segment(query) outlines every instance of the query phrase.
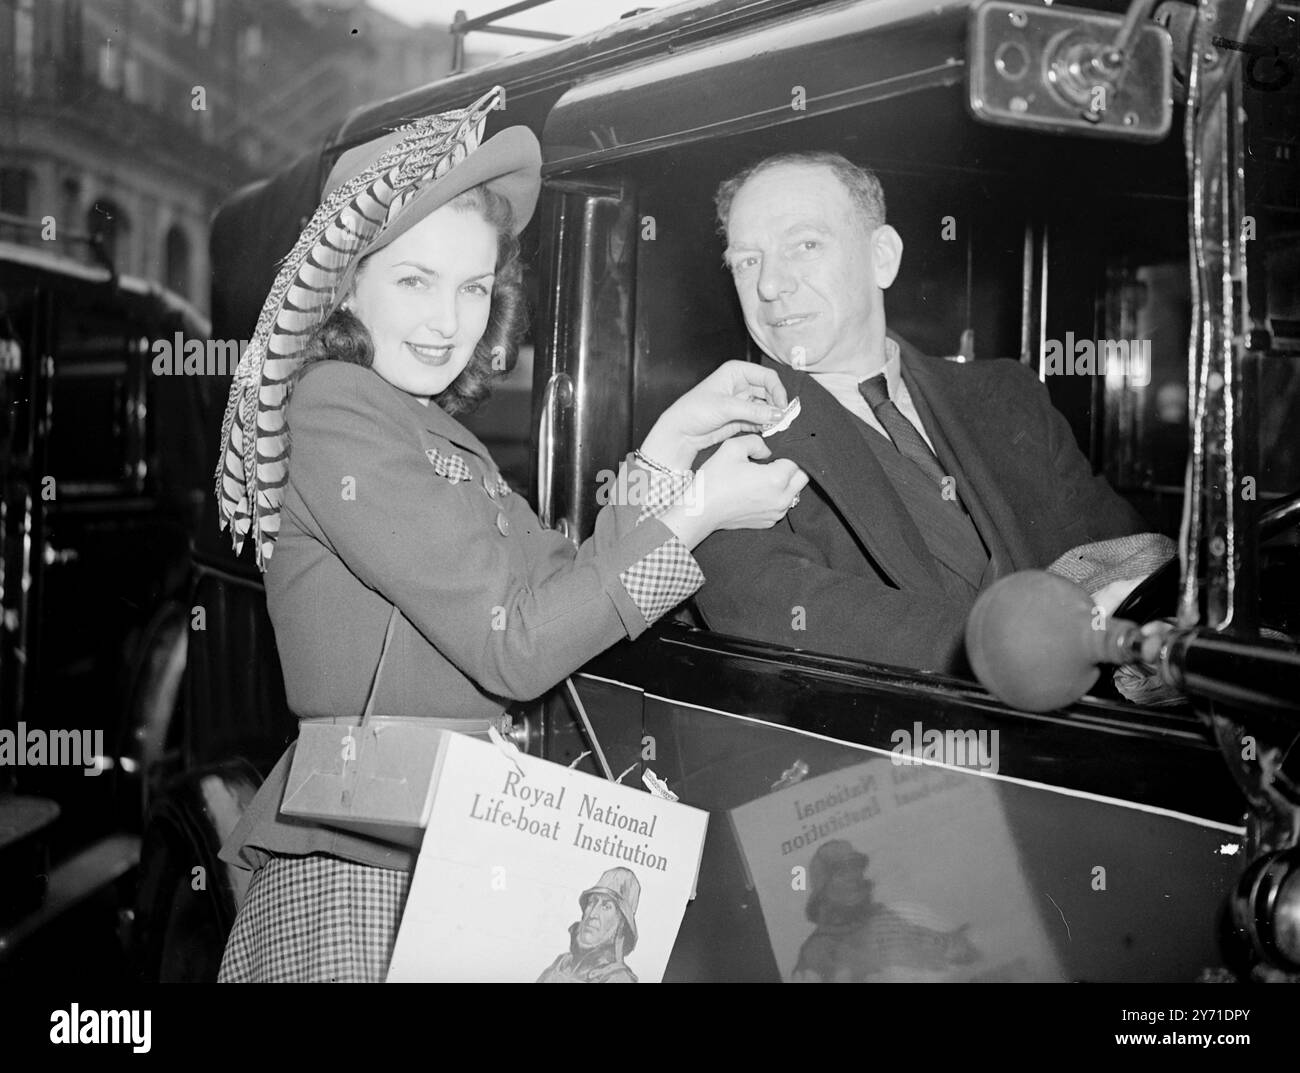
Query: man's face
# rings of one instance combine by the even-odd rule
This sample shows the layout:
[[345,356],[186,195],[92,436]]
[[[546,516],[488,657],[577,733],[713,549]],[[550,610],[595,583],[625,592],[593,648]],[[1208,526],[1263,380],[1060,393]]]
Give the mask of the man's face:
[[620,915],[614,900],[605,895],[594,894],[588,898],[576,936],[578,946],[584,950],[590,950],[612,941],[615,935],[620,922]]
[[901,255],[901,242],[891,226],[870,227],[843,184],[831,170],[821,165],[781,165],[762,172],[747,181],[734,198],[728,222],[726,261],[730,267],[748,330],[758,346],[771,357],[794,368],[822,372],[871,372],[862,362],[883,344],[885,325],[882,290],[892,283]]

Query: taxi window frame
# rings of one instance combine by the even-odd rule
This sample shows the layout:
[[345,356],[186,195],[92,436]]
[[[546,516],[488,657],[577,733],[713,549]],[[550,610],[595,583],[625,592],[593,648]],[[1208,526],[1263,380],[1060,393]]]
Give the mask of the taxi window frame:
[[[664,347],[656,347],[653,326],[644,322],[645,312],[652,304],[647,288],[656,271],[645,262],[647,244],[643,242],[638,248],[634,334],[636,342],[632,393],[633,419],[628,438],[629,448],[643,436],[656,416],[671,399],[711,369],[703,366],[694,367],[690,376],[678,375],[651,397],[646,394],[646,371],[654,360],[656,350],[663,351]],[[622,152],[614,154],[601,166],[583,170],[584,179],[606,185],[616,184],[636,199],[636,213],[642,221],[656,216],[643,203],[646,170],[653,167],[656,160],[665,161],[663,170],[683,174],[687,168],[685,162],[696,152],[707,152],[709,147],[687,139],[677,146],[656,147],[655,152],[638,155]],[[1099,428],[1105,415],[1093,413],[1093,406],[1105,403],[1101,395],[1101,383],[1071,384],[1077,404],[1081,391],[1087,400],[1082,410],[1063,408],[1056,397],[1053,402],[1070,418],[1082,451],[1091,458],[1095,472],[1103,468],[1099,464],[1104,447],[1101,441]],[[1160,724],[1170,713],[1159,708],[1113,700],[1103,697],[1087,697],[1082,704],[1101,704],[1123,713],[1124,718],[1132,717],[1136,724],[1151,718]],[[777,151],[788,147],[789,134],[800,129],[785,126],[779,131],[764,130],[750,131],[726,140],[732,145],[751,144]],[[1027,137],[975,126],[959,106],[948,111],[946,121],[960,128],[968,124],[993,144],[1022,141]],[[739,338],[744,340],[744,353],[721,354],[713,363],[713,367],[730,357],[746,357],[750,360],[758,360],[756,350],[743,328],[734,294],[730,293],[730,314],[719,313],[719,317],[730,316],[734,329],[739,326]],[[782,653],[792,666],[802,666],[809,658],[815,662],[829,658],[826,654],[773,645],[771,651]],[[844,661],[869,673],[877,673],[882,669],[908,677],[928,679],[928,675],[910,668],[892,667],[887,668],[864,661]],[[696,628],[691,635],[691,643],[712,647],[708,638],[717,637],[721,648],[739,639]],[[661,624],[657,632],[665,634],[694,625],[691,612],[678,610],[675,623]],[[1163,189],[1142,191],[1142,196],[1183,204],[1176,188],[1167,183]],[[960,97],[960,88],[947,83],[915,90],[906,97],[914,97],[926,89],[947,92],[954,105]],[[915,168],[886,159],[885,167],[879,167],[889,197],[888,172],[904,173]],[[1084,302],[1089,316],[1099,318],[1103,313],[1098,291],[1087,295]],[[970,169],[958,165],[947,168],[946,178],[959,184],[969,177]],[[1050,143],[1042,152],[1059,152],[1061,140],[1042,135],[1031,136],[1034,144]],[[852,136],[855,131],[852,114],[839,111],[830,120],[842,124]],[[1012,177],[1005,168],[989,167],[984,181],[994,182]],[[1165,164],[1182,159],[1178,147],[1165,145]],[[720,258],[722,244],[720,239],[716,242],[719,258],[701,253],[700,257],[716,265],[720,275],[723,271]],[[861,107],[898,109],[902,101],[892,100]],[[1122,183],[1113,185],[1108,193],[1127,193]],[[973,681],[953,679],[966,688],[979,688]],[[839,148],[822,143],[804,146],[808,148]],[[1180,723],[1184,718],[1181,713],[1175,713],[1174,719]],[[698,226],[692,233],[697,237],[704,229]],[[1194,716],[1189,711],[1185,718],[1194,722]],[[726,291],[731,292],[729,277],[726,281]],[[552,183],[562,177],[553,173]],[[1000,353],[992,356],[1016,356]],[[860,158],[860,152],[850,154]]]

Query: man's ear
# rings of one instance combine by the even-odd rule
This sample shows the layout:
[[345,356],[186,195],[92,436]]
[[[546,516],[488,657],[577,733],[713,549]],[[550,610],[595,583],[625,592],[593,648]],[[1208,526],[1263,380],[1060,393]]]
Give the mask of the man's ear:
[[872,235],[871,244],[871,252],[876,283],[882,290],[888,288],[894,280],[900,267],[903,250],[902,238],[893,227],[886,224],[876,228]]

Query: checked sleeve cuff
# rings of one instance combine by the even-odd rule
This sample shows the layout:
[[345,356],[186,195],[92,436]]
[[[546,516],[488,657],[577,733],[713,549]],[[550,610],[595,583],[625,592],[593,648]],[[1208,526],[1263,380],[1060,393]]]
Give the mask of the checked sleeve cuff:
[[694,473],[663,473],[641,466],[642,472],[648,476],[648,484],[637,525],[647,519],[660,517],[677,501],[683,496],[693,481]]
[[632,600],[643,615],[648,626],[693,594],[704,582],[704,575],[691,553],[678,537],[674,536],[619,574],[620,580]]

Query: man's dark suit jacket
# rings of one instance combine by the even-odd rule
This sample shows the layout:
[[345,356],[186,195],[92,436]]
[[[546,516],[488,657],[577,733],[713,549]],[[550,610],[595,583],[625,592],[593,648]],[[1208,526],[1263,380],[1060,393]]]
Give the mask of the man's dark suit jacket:
[[[973,600],[955,598],[941,580],[941,568],[856,424],[863,424],[811,376],[765,358],[779,373],[791,398],[801,398],[801,412],[790,428],[767,439],[774,456],[794,460],[811,477],[799,503],[771,530],[719,530],[694,551],[707,579],[695,602],[705,622],[713,630],[802,649],[952,673],[968,673],[963,648],[964,626]],[[946,474],[956,477],[956,489],[992,558],[984,583],[1018,570],[1046,567],[1076,545],[1143,531],[1141,517],[1091,470],[1066,422],[1031,369],[1011,359],[955,363],[922,355],[899,338],[903,378]]]

